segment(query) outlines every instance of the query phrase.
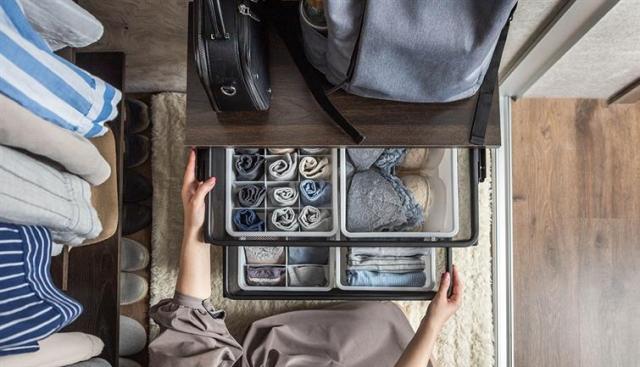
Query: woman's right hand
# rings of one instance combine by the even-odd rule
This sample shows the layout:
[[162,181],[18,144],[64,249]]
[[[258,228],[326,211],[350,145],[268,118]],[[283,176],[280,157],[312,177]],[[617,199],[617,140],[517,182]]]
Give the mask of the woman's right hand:
[[190,152],[187,165],[185,170],[181,195],[184,212],[184,233],[185,237],[198,234],[203,225],[205,217],[205,196],[215,187],[216,181],[216,177],[211,177],[207,180],[203,182],[197,180],[195,176],[196,158],[195,150],[193,148]]
[[[454,264],[452,274],[446,272],[442,275],[438,292],[428,307],[427,312],[423,320],[423,324],[427,324],[437,329],[441,329],[447,320],[457,311],[461,304],[463,295],[463,284],[460,276]],[[451,296],[448,295],[448,289],[453,281],[453,286]]]

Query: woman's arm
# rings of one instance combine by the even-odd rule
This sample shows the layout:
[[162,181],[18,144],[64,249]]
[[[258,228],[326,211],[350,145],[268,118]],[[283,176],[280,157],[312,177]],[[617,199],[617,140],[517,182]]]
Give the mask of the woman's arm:
[[463,285],[455,266],[453,268],[453,288],[451,296],[448,297],[447,292],[452,280],[451,274],[447,272],[443,274],[441,280],[438,292],[429,306],[427,312],[418,329],[415,335],[396,364],[395,367],[423,367],[427,366],[432,354],[434,344],[441,329],[445,323],[457,310],[461,304],[463,292]]
[[190,153],[184,177],[181,195],[184,209],[184,228],[180,259],[180,265],[176,289],[178,293],[200,299],[207,299],[211,296],[210,261],[210,245],[206,244],[203,239],[202,229],[205,215],[205,207],[204,200],[207,194],[215,187],[216,180],[214,176],[203,182],[198,182],[195,177],[195,152],[193,149]]

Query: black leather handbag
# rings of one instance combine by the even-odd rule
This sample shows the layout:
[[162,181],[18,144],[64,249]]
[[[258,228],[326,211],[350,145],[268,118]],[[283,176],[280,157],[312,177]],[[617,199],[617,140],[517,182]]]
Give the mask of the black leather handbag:
[[259,111],[266,110],[270,107],[271,92],[268,65],[266,23],[261,19],[262,1],[246,0],[195,0],[193,5],[194,29],[193,36],[195,60],[199,76],[213,108],[218,112],[229,111]]

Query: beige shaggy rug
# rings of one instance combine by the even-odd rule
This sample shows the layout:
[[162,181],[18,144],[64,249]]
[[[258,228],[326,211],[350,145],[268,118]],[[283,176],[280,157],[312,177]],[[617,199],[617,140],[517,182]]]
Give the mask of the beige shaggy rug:
[[[162,93],[152,97],[152,171],[154,187],[153,204],[152,259],[150,300],[151,306],[163,298],[172,297],[178,271],[178,262],[182,228],[182,207],[180,201],[180,190],[187,150],[184,146],[185,106],[186,99],[184,94],[172,93]],[[447,324],[439,337],[435,350],[435,356],[441,366],[491,366],[495,365],[494,350],[491,273],[492,267],[490,235],[491,225],[491,184],[488,178],[480,187],[480,244],[474,248],[454,250],[454,260],[465,280],[465,299],[459,311]],[[241,340],[244,333],[252,322],[268,315],[325,304],[317,301],[236,301],[222,298],[222,248],[212,246],[212,302],[215,307],[227,311],[227,324],[232,334]],[[413,326],[417,327],[428,306],[428,302],[403,302],[396,302],[404,311]],[[466,219],[462,215],[461,223]]]

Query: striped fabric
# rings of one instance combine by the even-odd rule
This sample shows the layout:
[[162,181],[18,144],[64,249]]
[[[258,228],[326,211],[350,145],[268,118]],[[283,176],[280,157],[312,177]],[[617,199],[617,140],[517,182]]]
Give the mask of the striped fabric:
[[76,319],[82,311],[82,306],[64,294],[54,286],[50,277],[51,239],[49,232],[45,227],[16,225],[0,223],[0,356],[35,351],[39,349],[37,342],[64,327]]
[[0,5],[0,92],[12,99],[42,118],[86,137],[102,136],[106,131],[104,123],[117,117],[117,105],[121,98],[121,92],[109,84],[79,68],[54,54],[44,40],[30,25],[16,0],[1,0]]

